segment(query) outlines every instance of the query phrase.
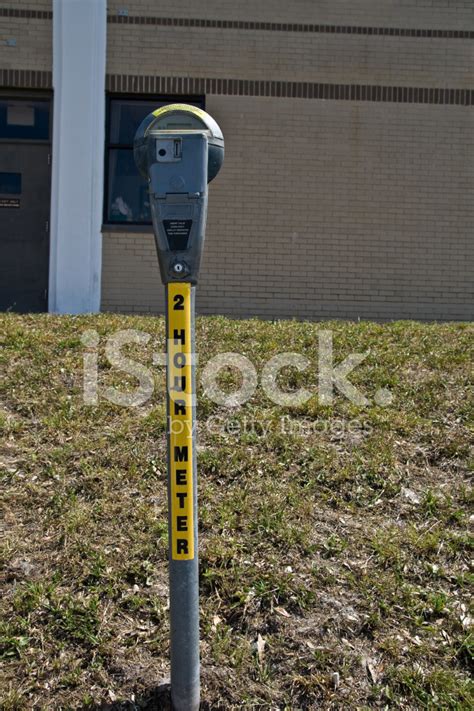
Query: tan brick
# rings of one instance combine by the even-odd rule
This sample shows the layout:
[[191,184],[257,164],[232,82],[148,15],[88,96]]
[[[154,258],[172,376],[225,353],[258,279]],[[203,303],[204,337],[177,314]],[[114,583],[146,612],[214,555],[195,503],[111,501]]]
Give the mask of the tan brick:
[[[307,101],[294,99],[210,96],[206,106],[222,126],[227,139],[225,167],[210,188],[208,232],[197,302],[200,313],[315,318],[323,316],[357,318],[470,318],[473,314],[473,278],[474,248],[471,236],[474,207],[473,141],[474,115],[472,109],[463,107]],[[112,293],[107,255],[116,250],[129,262],[130,245],[143,251],[150,264],[141,273],[152,280],[137,283],[132,302],[123,302],[124,311],[143,303],[157,310],[163,309],[162,292],[154,247],[148,235],[119,236],[111,234],[104,237],[104,309]]]

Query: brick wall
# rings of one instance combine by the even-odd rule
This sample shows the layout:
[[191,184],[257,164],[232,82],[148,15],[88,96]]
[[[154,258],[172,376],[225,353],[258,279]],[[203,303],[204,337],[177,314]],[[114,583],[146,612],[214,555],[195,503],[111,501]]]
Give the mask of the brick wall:
[[107,5],[110,14],[116,14],[119,9],[128,8],[130,15],[148,15],[185,18],[190,17],[199,17],[213,19],[258,20],[268,22],[315,23],[366,25],[381,24],[385,26],[398,27],[402,26],[426,28],[474,29],[473,9],[471,0],[293,0],[266,0],[260,3],[253,0],[207,0],[200,2],[188,0],[109,0]]
[[53,0],[2,0],[0,7],[5,9],[22,10],[44,11],[51,12],[53,5]]
[[[473,316],[474,247],[471,235],[474,213],[474,107],[385,101],[350,101],[222,95],[226,84],[221,82],[222,92],[207,91],[207,109],[220,123],[226,136],[226,158],[223,170],[211,186],[207,241],[197,301],[199,312],[269,317],[416,318],[467,319]],[[307,29],[213,27],[141,25],[126,20],[109,23],[108,74],[270,80],[435,88],[474,88],[473,38],[447,35],[447,30],[474,30],[474,6],[467,2],[415,0],[394,3],[346,0],[254,3],[247,0],[200,3],[143,2],[108,2],[111,15],[127,6],[130,15],[190,19],[306,24]],[[152,235],[105,233],[104,238],[103,309],[160,312],[164,305]],[[413,37],[413,30],[438,30],[438,36]],[[337,24],[337,29],[307,27],[313,23]],[[405,30],[393,36],[383,33],[391,27]],[[355,34],[354,26],[365,26],[364,34]]]
[[273,79],[344,83],[363,82],[415,86],[468,87],[472,84],[473,58],[473,41],[456,39],[377,36],[362,36],[350,34],[323,34],[311,32],[241,31],[235,29],[153,26],[110,24],[108,30],[108,72],[118,74],[128,73],[151,74],[157,70],[170,76],[233,77],[249,79]]
[[[18,2],[0,2],[0,69],[8,70],[12,69],[19,70],[52,71],[52,25],[50,17],[52,6],[52,0],[28,0],[23,3]],[[10,9],[16,11],[30,10],[29,16],[18,17],[7,14]],[[16,44],[12,47],[6,43],[10,40],[15,40]],[[24,81],[26,87],[32,86],[30,82]]]
[[[208,109],[222,125],[226,138],[226,161],[219,178],[211,185],[207,240],[197,304],[200,312],[270,317],[417,318],[465,319],[473,317],[474,107],[474,3],[470,0],[274,0],[258,3],[253,0],[182,0],[108,0],[108,85],[110,90],[130,92],[188,91],[205,92]],[[0,2],[0,79],[6,87],[45,88],[51,85],[51,0]],[[103,310],[160,313],[164,303],[152,235],[108,231],[103,232]],[[130,17],[119,19],[118,10],[126,8]],[[14,48],[4,43],[10,37],[17,39]]]
[[[227,151],[225,166],[211,186],[207,242],[197,302],[200,313],[253,314],[267,317],[464,318],[472,317],[473,213],[473,119],[470,107],[380,104],[221,96],[208,98],[208,109],[226,129]],[[162,308],[162,292],[151,235],[107,235],[104,244],[104,308],[154,311]]]

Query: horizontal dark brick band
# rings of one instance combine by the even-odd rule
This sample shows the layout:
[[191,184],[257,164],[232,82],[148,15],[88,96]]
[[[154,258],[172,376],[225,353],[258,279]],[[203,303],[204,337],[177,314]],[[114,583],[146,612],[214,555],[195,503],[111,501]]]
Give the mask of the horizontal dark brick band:
[[[206,78],[178,77],[167,77],[148,75],[108,75],[106,77],[106,87],[109,92],[125,93],[184,95],[200,94],[223,95],[239,95],[269,97],[405,103],[440,104],[470,106],[474,105],[474,89],[461,89],[342,84]],[[52,89],[52,73],[47,71],[0,69],[0,86],[4,88]]]
[[47,11],[31,9],[2,8],[1,8],[0,6],[0,17],[30,18],[35,19],[46,19],[51,20],[53,15],[52,11]]
[[5,69],[0,69],[0,87],[5,88],[45,89],[52,89],[52,72],[47,71],[27,70]]
[[470,106],[474,104],[474,89],[460,89],[341,84],[229,79],[127,75],[107,75],[106,84],[107,91],[123,93],[192,95],[191,94],[238,95],[269,97],[339,100],[353,101],[441,104]]
[[129,24],[162,26],[229,29],[286,32],[314,33],[373,35],[425,38],[474,39],[474,30],[458,30],[424,29],[380,27],[318,24],[279,23],[247,21],[189,18],[178,18],[147,16],[130,16],[108,15],[108,22],[114,24]]
[[[180,27],[213,28],[245,30],[310,33],[347,34],[425,38],[464,39],[474,39],[474,30],[455,30],[402,28],[363,26],[319,24],[291,23],[279,23],[217,19],[185,18],[179,18],[127,15],[109,15],[107,19],[110,24],[131,24]],[[0,17],[8,17],[42,19],[51,20],[53,15],[52,11],[30,9],[4,8],[0,7]]]

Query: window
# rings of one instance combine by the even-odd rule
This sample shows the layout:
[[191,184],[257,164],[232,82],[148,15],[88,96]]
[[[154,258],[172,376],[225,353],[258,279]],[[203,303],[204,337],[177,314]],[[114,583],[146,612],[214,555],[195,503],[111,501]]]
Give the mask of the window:
[[0,99],[0,139],[21,140],[38,140],[49,141],[50,125],[50,102],[46,100],[28,100],[17,98],[19,99]]
[[108,109],[106,160],[106,180],[104,222],[108,224],[116,224],[147,225],[151,223],[151,218],[147,182],[142,179],[135,166],[133,155],[133,141],[136,130],[142,121],[150,112],[159,107],[173,102],[187,103],[204,108],[204,97],[161,97],[141,99],[110,97]]
[[0,172],[0,194],[21,194],[22,177],[21,173],[14,173]]

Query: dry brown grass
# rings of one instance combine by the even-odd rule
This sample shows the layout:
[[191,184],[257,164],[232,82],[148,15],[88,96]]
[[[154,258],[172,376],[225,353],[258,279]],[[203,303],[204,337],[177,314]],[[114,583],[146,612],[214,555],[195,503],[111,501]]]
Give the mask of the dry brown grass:
[[[201,396],[199,404],[200,549],[203,709],[369,709],[471,709],[474,701],[469,675],[472,650],[470,598],[469,478],[473,328],[465,324],[277,323],[201,318],[197,332],[201,364],[220,351],[242,351],[259,367],[276,352],[299,351],[316,361],[318,329],[332,328],[337,362],[351,351],[371,351],[352,379],[373,401],[363,410],[338,396],[332,406],[321,406],[316,396],[299,409],[287,411],[272,404],[258,391],[250,403],[230,414]],[[137,355],[150,367],[152,350],[162,350],[162,319],[107,316],[69,318],[4,315],[0,317],[2,335],[0,408],[2,493],[4,505],[1,696],[3,709],[166,708],[166,701],[154,691],[168,674],[164,373],[157,368],[157,388],[150,404],[127,410],[101,400],[97,408],[82,404],[82,331],[95,328],[103,337],[119,328],[137,328],[153,334],[149,346]],[[100,383],[134,387],[134,381],[110,368],[101,349]],[[393,392],[393,404],[383,408],[373,402],[374,391],[383,387]],[[211,417],[220,417],[228,432],[209,432],[205,426]],[[287,386],[296,387],[301,377],[286,373]],[[309,385],[314,391],[318,380],[313,372]]]

